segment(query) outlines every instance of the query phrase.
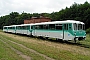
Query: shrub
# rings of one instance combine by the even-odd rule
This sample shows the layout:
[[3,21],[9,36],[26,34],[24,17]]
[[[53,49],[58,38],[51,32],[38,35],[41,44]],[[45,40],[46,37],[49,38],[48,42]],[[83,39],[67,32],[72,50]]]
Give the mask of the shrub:
[[90,33],[90,28],[88,28],[87,30],[86,28],[86,33]]

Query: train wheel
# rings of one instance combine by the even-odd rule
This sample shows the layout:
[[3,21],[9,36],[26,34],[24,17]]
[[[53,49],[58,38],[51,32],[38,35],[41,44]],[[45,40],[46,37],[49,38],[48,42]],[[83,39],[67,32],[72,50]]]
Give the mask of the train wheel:
[[79,43],[79,42],[78,38],[75,38],[74,41],[75,43]]

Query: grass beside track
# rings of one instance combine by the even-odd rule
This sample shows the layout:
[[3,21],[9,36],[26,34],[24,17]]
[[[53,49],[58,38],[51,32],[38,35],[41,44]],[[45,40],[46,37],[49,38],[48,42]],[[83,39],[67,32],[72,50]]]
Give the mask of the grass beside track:
[[87,34],[86,39],[85,41],[81,41],[79,45],[83,47],[88,48],[90,49],[90,34]]
[[12,50],[11,49],[11,48],[4,44],[1,40],[1,37],[0,40],[0,60],[25,60],[19,56]]
[[[82,41],[78,44],[74,45],[76,44],[72,45],[72,44],[69,45],[65,43],[64,44],[60,43],[53,42],[40,40],[40,39],[31,38],[24,36],[19,36],[18,34],[19,38],[16,38],[16,39],[12,37],[10,37],[14,34],[12,34],[9,36],[8,37],[9,34],[1,32],[3,34],[0,34],[2,36],[8,40],[10,40],[16,42],[25,46],[29,48],[37,51],[38,52],[46,55],[57,60],[90,60],[90,51],[89,53],[90,49],[90,46],[89,48],[90,42],[90,37],[88,34],[87,37],[86,41]],[[10,45],[22,52],[26,54],[27,55],[32,56],[30,55],[29,54],[27,50],[20,47],[7,41]],[[34,56],[36,56],[32,58],[34,59],[35,58],[35,59],[39,58],[38,59],[40,58],[36,57],[37,55],[31,54]],[[71,46],[73,47],[69,49],[66,48],[70,46]],[[63,45],[63,47],[61,46],[57,46],[59,45]],[[15,36],[13,37],[17,37],[17,35],[14,35]],[[20,38],[24,37],[23,38],[23,39]],[[43,59],[42,56],[41,59]],[[28,40],[27,42],[25,41]],[[80,51],[78,50],[81,49]],[[86,53],[81,53],[84,52]],[[75,50],[74,48],[75,46]],[[47,44],[48,43],[50,44]],[[51,45],[52,44],[54,45]],[[74,50],[76,51],[73,51]]]
[[[9,44],[11,46],[21,52],[28,56],[33,57],[30,59],[35,60],[45,60],[45,58],[43,58],[43,57],[31,52],[28,50],[16,44],[10,42],[10,39],[9,39],[5,37],[4,38],[0,38]],[[5,38],[6,38],[6,39],[5,40]]]

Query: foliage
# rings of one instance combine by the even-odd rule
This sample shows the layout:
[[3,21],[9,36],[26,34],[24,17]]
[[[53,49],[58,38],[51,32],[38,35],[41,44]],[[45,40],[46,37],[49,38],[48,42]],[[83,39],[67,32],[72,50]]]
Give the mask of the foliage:
[[66,20],[70,19],[68,20],[76,20],[84,22],[86,25],[86,29],[90,27],[89,22],[90,24],[90,3],[87,2],[87,1],[83,4],[76,4],[78,3],[71,4],[73,5],[69,7],[71,8],[66,7],[66,8],[59,11],[59,12],[45,13],[40,13],[42,14],[36,13],[31,14],[29,13],[24,13],[24,12],[21,14],[20,14],[17,12],[11,12],[9,15],[3,16],[0,17],[0,28],[1,30],[3,26],[6,25],[12,25],[19,24],[23,24],[25,19],[30,19],[32,17],[38,17],[39,19],[40,15],[51,18],[52,21],[57,21]]
[[90,33],[90,28],[88,28],[87,30],[86,28],[86,33]]

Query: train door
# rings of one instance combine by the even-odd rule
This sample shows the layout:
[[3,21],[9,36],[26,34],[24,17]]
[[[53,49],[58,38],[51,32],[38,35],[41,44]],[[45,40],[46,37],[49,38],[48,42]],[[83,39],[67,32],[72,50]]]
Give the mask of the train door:
[[30,26],[28,25],[23,27],[25,30],[22,32],[25,34],[30,35]]
[[63,30],[62,28],[63,32],[63,41],[64,39],[64,23],[63,26]]
[[35,25],[31,25],[31,35],[35,36]]
[[16,25],[15,27],[15,34],[16,32]]
[[68,24],[63,24],[63,40],[67,40],[68,38]]

